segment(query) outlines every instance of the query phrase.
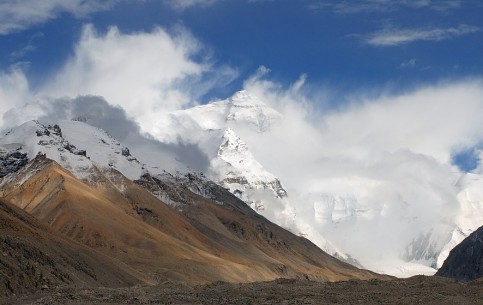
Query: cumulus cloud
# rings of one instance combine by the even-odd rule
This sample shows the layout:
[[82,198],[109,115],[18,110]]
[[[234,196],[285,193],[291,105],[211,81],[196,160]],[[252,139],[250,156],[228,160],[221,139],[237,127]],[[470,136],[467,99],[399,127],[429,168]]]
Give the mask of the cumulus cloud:
[[171,33],[159,27],[150,32],[142,32],[126,34],[120,32],[116,27],[112,27],[104,34],[98,34],[92,25],[84,28],[82,36],[75,48],[74,54],[52,80],[48,80],[41,93],[48,96],[72,96],[89,94],[102,96],[111,104],[121,106],[130,117],[134,118],[144,131],[149,131],[162,113],[187,106],[220,82],[228,82],[237,76],[236,70],[226,67],[213,67],[207,57],[197,61],[192,59],[195,55],[203,57],[203,46],[185,30],[180,28]]
[[463,24],[456,27],[448,28],[430,28],[408,29],[401,29],[389,28],[372,34],[367,37],[365,41],[368,44],[374,46],[395,46],[412,43],[418,41],[440,41],[458,37],[463,35],[482,31],[479,27]]
[[44,0],[40,1],[34,0],[25,0],[21,1],[11,0],[5,0],[0,2],[0,35],[3,35],[22,30],[55,18],[63,13],[68,13],[78,17],[85,16],[90,13],[106,9],[112,6],[117,0],[98,1],[100,0]]

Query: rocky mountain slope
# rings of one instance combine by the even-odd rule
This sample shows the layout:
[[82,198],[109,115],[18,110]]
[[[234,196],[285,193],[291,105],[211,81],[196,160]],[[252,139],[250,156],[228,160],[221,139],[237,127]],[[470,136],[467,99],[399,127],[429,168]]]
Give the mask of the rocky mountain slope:
[[14,294],[18,295],[59,286],[80,285],[87,287],[124,287],[149,282],[142,274],[118,261],[65,237],[58,232],[19,208],[0,200],[0,228],[1,232],[0,239],[0,297]]
[[[0,142],[5,157],[2,166],[5,173],[0,182],[0,198],[6,202],[20,208],[65,237],[110,257],[120,264],[120,273],[128,273],[132,270],[142,273],[146,281],[158,282],[173,280],[196,284],[216,281],[245,282],[276,279],[280,277],[303,278],[325,281],[351,279],[386,278],[339,261],[322,251],[305,238],[296,236],[265,219],[228,191],[196,173],[170,173],[140,163],[126,148],[102,131],[81,122],[66,121],[53,126],[45,126],[37,122],[29,122],[9,132]],[[13,159],[22,160],[27,158],[28,162],[21,161],[18,166],[10,166]]]
[[448,257],[445,261],[443,265],[435,275],[452,278],[465,281],[469,281],[481,278],[483,278],[483,228],[482,226],[466,238],[458,245],[452,249]]

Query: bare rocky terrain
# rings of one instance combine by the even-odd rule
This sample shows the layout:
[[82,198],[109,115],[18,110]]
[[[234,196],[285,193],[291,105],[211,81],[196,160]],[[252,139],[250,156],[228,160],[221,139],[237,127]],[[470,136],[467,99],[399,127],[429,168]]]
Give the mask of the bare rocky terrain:
[[64,288],[49,289],[36,294],[19,298],[13,297],[1,300],[0,304],[97,304],[214,304],[218,305],[229,304],[247,305],[252,304],[379,304],[454,304],[462,305],[483,304],[483,281],[461,282],[439,277],[429,277],[418,276],[407,279],[397,279],[388,281],[378,280],[353,280],[342,282],[329,282],[323,283],[303,280],[281,279],[269,282],[262,282],[243,284],[232,284],[221,282],[206,285],[194,286],[189,286],[185,284],[167,283],[156,286],[136,286],[129,288],[90,288],[86,289]]

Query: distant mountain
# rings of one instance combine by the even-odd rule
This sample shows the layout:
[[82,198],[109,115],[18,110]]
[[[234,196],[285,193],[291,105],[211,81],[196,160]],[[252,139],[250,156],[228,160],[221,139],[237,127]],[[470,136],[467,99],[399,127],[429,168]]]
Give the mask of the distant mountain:
[[[387,278],[368,271],[359,269],[331,257],[305,238],[297,236],[274,224],[258,214],[238,198],[200,173],[190,172],[168,173],[159,168],[142,164],[128,149],[101,130],[77,121],[63,121],[51,126],[32,121],[13,129],[0,139],[1,155],[0,199],[30,214],[54,232],[73,243],[80,244],[115,261],[119,270],[113,273],[128,276],[134,270],[141,273],[142,277],[132,276],[131,282],[158,282],[168,280],[201,283],[217,281],[242,282],[271,280],[282,277],[328,280]],[[108,271],[97,266],[96,272]]]
[[465,281],[469,281],[481,278],[483,278],[483,226],[464,239],[461,243],[451,250],[450,254],[436,274],[437,275]]

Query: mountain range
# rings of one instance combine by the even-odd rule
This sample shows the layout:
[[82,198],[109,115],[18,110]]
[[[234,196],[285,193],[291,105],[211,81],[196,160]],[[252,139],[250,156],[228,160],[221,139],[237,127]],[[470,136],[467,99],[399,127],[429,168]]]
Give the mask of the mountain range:
[[[388,278],[359,268],[368,268],[376,272],[402,276],[422,273],[432,274],[441,266],[451,250],[483,223],[482,175],[463,173],[454,182],[458,210],[455,216],[438,218],[424,230],[411,230],[418,220],[401,205],[395,222],[382,207],[384,203],[367,201],[354,191],[340,193],[314,189],[307,190],[294,188],[284,172],[270,162],[270,152],[264,151],[260,141],[284,141],[279,129],[290,119],[245,90],[227,99],[172,112],[159,122],[157,130],[152,136],[166,147],[180,143],[197,149],[190,153],[207,164],[194,170],[186,160],[168,150],[149,151],[124,145],[100,128],[90,125],[89,117],[46,123],[31,121],[10,130],[0,139],[0,196],[4,210],[15,214],[15,227],[39,227],[45,236],[55,235],[60,248],[81,247],[88,257],[101,257],[114,272],[111,278],[103,279],[92,273],[79,272],[84,283],[95,285],[101,281],[105,285],[160,282],[170,280],[194,283],[205,283],[219,280],[237,282],[260,281],[286,277],[328,280]],[[373,240],[390,237],[397,250],[371,249],[386,254],[371,261],[355,245],[365,245],[370,248]],[[22,238],[42,257],[48,251],[32,240],[34,230],[28,229]],[[6,293],[25,289],[20,278],[7,285]],[[68,281],[64,276],[36,281],[38,286]],[[64,272],[76,264],[63,259],[58,268]],[[4,251],[4,258],[24,256],[9,248]],[[375,227],[372,223],[388,223],[392,226]],[[98,270],[98,265],[90,265],[91,270]],[[402,230],[406,232],[404,238],[398,236]]]
[[74,284],[92,286],[100,285],[113,287],[174,281],[198,284],[218,281],[241,282],[264,281],[284,277],[328,281],[352,279],[388,278],[340,261],[322,251],[306,238],[297,236],[269,221],[229,191],[196,172],[172,173],[141,163],[127,148],[103,131],[80,121],[62,121],[48,127],[34,120],[11,130],[0,140],[1,172],[0,188],[2,227],[2,265],[7,266],[2,272],[3,295],[17,294],[60,285]]

